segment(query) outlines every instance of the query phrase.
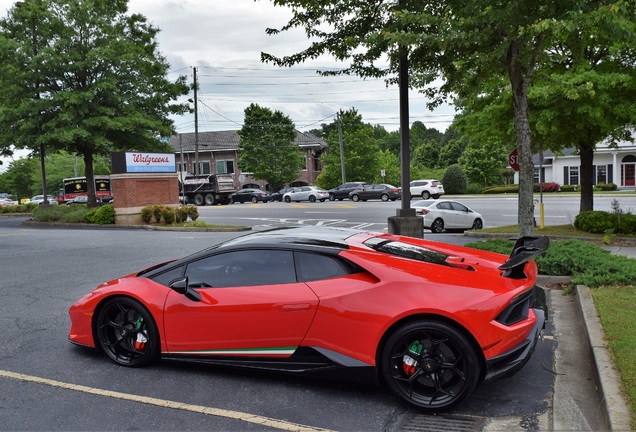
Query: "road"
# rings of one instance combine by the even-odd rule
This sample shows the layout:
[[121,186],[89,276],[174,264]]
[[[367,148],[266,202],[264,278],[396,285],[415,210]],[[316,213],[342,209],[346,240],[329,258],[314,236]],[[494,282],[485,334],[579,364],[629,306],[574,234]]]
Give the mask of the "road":
[[[189,366],[164,362],[146,368],[130,369],[115,365],[102,356],[67,343],[69,325],[67,309],[74,301],[100,283],[159,262],[182,256],[241,234],[200,232],[194,233],[115,229],[39,228],[21,224],[25,218],[0,218],[0,261],[2,268],[0,323],[3,329],[0,350],[0,414],[3,430],[299,430],[395,431],[407,430],[414,424],[427,424],[431,419],[407,408],[379,389],[364,384],[328,381],[219,368]],[[455,417],[448,420],[470,422],[475,431],[499,419],[512,422],[506,429],[535,430],[541,427],[546,415],[553,382],[552,357],[556,342],[549,324],[544,343],[540,344],[530,362],[514,377],[479,386],[467,402],[452,413]],[[317,225],[356,226],[382,230],[386,228],[385,218],[394,215],[399,203],[372,203],[327,202],[298,204],[274,203],[200,207],[201,219],[212,223],[249,225],[257,229],[296,223]],[[429,234],[427,238],[461,244],[469,240],[458,234]],[[487,207],[484,202],[469,202],[470,207]],[[500,200],[513,209],[517,202]],[[513,210],[496,210],[504,217]]]

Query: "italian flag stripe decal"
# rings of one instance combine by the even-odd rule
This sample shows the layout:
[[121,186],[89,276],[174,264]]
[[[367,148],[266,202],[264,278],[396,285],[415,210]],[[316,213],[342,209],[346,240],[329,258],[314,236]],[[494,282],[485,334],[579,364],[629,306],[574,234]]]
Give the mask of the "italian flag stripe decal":
[[169,354],[207,355],[247,355],[251,356],[274,355],[291,355],[296,351],[297,347],[274,347],[270,348],[249,348],[239,349],[217,350],[186,351],[170,351]]

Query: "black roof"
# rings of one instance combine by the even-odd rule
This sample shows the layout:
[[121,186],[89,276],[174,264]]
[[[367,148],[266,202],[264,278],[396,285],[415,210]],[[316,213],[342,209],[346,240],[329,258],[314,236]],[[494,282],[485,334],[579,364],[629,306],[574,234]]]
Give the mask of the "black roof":
[[223,243],[218,246],[223,248],[237,246],[278,246],[289,245],[325,248],[348,249],[348,245],[346,239],[361,232],[360,230],[346,228],[324,227],[312,227],[284,227],[252,233],[233,239]]

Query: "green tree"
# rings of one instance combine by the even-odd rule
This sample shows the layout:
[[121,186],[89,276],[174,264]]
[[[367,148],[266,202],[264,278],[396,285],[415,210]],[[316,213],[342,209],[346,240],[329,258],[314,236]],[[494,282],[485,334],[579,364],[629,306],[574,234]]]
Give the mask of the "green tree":
[[[362,122],[362,118],[354,108],[346,111],[340,111],[338,115],[341,125],[346,177],[346,181],[363,181],[371,183],[380,173],[379,161],[380,149],[378,141],[375,137],[375,130],[373,126]],[[327,189],[339,185],[342,181],[339,134],[338,130],[332,130],[327,140],[330,150],[328,154],[322,159],[324,165],[321,173],[316,180],[316,184]]]
[[0,45],[3,55],[0,65],[0,80],[3,90],[0,100],[0,148],[27,148],[38,154],[63,150],[83,157],[88,184],[90,205],[96,205],[93,182],[94,174],[94,160],[97,155],[107,155],[116,150],[140,150],[153,151],[167,149],[156,139],[157,135],[170,136],[175,132],[169,115],[185,111],[185,107],[172,102],[189,91],[183,76],[173,82],[167,81],[168,63],[158,50],[156,36],[159,30],[138,14],[128,14],[128,0],[25,0],[10,10],[9,15],[0,21]]
[[41,193],[41,176],[35,184],[33,181],[36,173],[39,173],[39,161],[33,158],[23,158],[10,162],[6,171],[0,175],[0,189],[13,194],[16,199],[30,198],[38,192],[38,182],[40,188],[39,193]]
[[462,194],[466,193],[467,187],[467,179],[465,174],[462,168],[459,164],[453,164],[447,168],[442,178],[442,183],[444,186],[445,193],[450,194]]
[[240,138],[238,167],[243,171],[250,172],[252,177],[266,181],[272,186],[272,190],[277,190],[283,186],[297,179],[300,172],[305,166],[303,155],[295,141],[297,136],[294,123],[280,111],[274,111],[256,104],[251,104],[245,111],[245,118],[244,123],[238,134]]
[[501,170],[506,164],[506,156],[495,146],[482,145],[481,143],[477,143],[471,142],[460,157],[458,162],[462,167],[468,178],[473,183],[480,184],[484,186],[501,183]]
[[[338,71],[323,71],[322,74],[355,74],[366,77],[387,77],[389,83],[397,83],[397,72],[406,52],[409,59],[412,76],[411,83],[432,99],[431,107],[437,106],[448,98],[459,98],[466,103],[484,93],[488,93],[501,84],[503,76],[511,89],[516,141],[520,162],[519,227],[521,235],[532,234],[534,224],[532,148],[527,95],[539,57],[543,49],[543,40],[548,29],[546,23],[563,15],[569,8],[576,9],[576,0],[557,2],[551,0],[519,1],[504,3],[492,0],[413,0],[366,2],[358,0],[273,0],[275,4],[291,7],[293,17],[281,29],[267,29],[270,34],[301,27],[311,41],[307,49],[282,58],[262,52],[261,60],[283,66],[288,66],[329,53],[339,60],[349,60],[348,67]],[[439,84],[440,75],[444,84]],[[388,67],[383,66],[388,59]]]

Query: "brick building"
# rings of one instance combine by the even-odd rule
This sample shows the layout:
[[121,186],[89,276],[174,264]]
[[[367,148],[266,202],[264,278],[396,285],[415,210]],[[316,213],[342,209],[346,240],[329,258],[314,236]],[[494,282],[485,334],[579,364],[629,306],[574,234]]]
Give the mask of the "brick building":
[[[233,174],[237,183],[242,187],[253,187],[257,186],[264,190],[270,190],[270,186],[263,181],[251,178],[249,173],[241,172],[238,166],[239,136],[236,131],[198,132],[198,150],[199,172],[203,174]],[[296,142],[304,153],[306,162],[305,169],[299,173],[298,178],[289,185],[296,186],[313,185],[322,168],[321,157],[327,148],[326,142],[310,133],[297,132]],[[170,143],[176,154],[177,171],[194,172],[196,147],[195,142],[195,133],[185,133],[170,137]]]

